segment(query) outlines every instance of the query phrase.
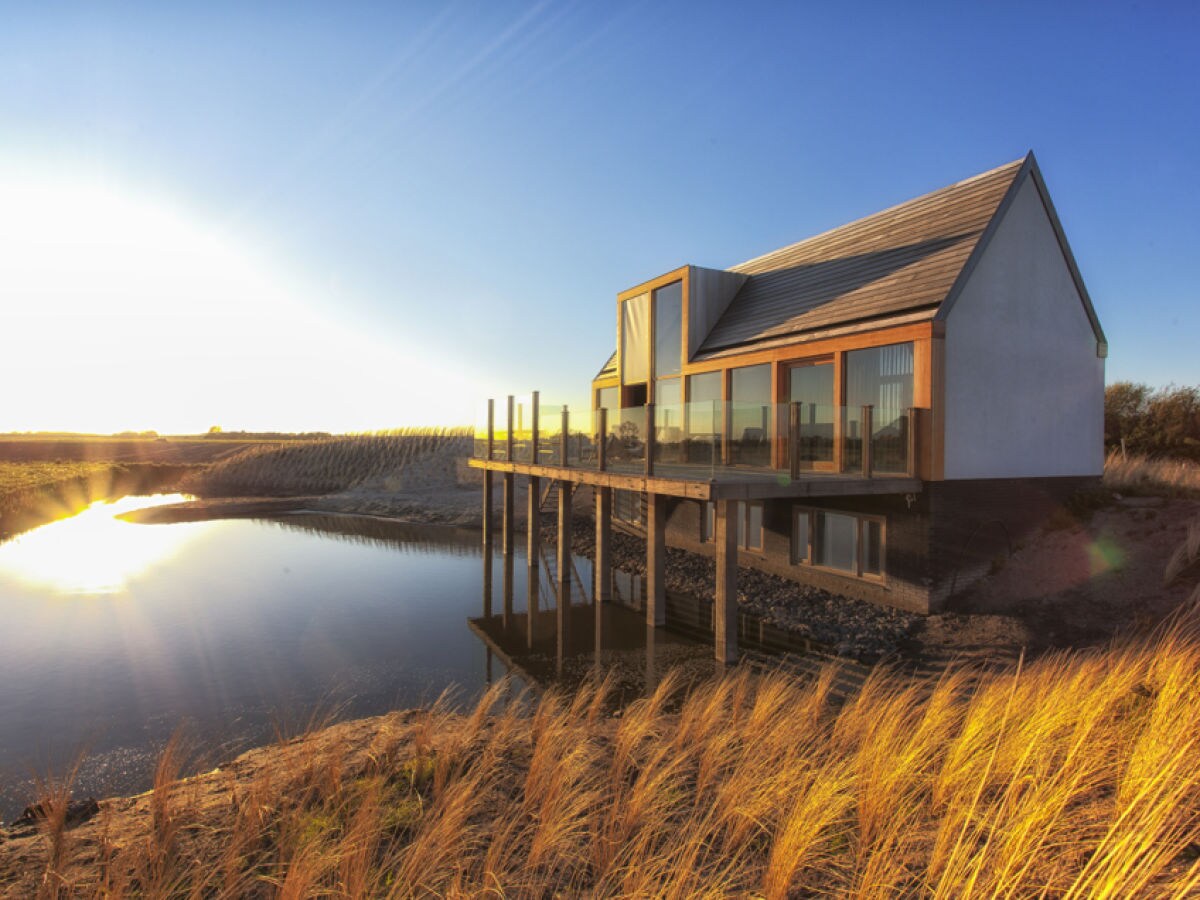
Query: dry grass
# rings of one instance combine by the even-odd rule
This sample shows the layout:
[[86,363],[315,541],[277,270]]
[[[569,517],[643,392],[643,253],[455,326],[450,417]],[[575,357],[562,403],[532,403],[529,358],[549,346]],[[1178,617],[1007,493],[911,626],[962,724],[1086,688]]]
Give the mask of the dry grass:
[[571,696],[550,694],[535,704],[503,699],[505,686],[495,686],[470,715],[453,714],[442,703],[378,730],[354,752],[343,743],[291,744],[287,764],[224,787],[218,803],[199,804],[200,782],[173,782],[178,748],[170,749],[136,835],[106,844],[89,865],[67,864],[61,835],[49,829],[43,894],[90,896],[597,896],[797,895],[978,897],[1046,895],[1068,897],[1189,896],[1200,884],[1200,613],[1194,611],[1152,640],[1091,654],[1047,658],[1019,670],[973,678],[953,672],[932,685],[880,672],[844,707],[830,702],[831,669],[814,681],[740,671],[682,694],[674,677],[617,717],[606,714],[607,685],[589,685]]
[[350,489],[370,479],[384,478],[401,472],[415,461],[435,456],[467,457],[472,449],[470,429],[409,429],[381,434],[347,436],[313,441],[298,441],[276,446],[253,447],[195,473],[184,485],[185,489],[204,496],[290,496],[333,493]]
[[83,480],[99,475],[107,475],[113,466],[106,462],[16,462],[0,461],[0,507],[16,503],[18,497],[31,493],[53,488],[61,484]]
[[1155,494],[1200,493],[1200,465],[1194,462],[1176,459],[1154,458],[1138,455],[1125,456],[1118,451],[1110,454],[1106,459],[1103,477],[1103,485],[1111,490],[1128,493]]

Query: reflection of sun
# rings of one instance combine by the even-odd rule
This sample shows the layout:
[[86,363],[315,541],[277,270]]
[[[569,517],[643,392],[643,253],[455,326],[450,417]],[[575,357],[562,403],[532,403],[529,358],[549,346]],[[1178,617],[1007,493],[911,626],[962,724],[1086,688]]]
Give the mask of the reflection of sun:
[[96,501],[78,515],[43,526],[0,546],[0,571],[28,584],[48,588],[59,594],[111,594],[122,591],[131,580],[158,562],[169,558],[209,523],[189,523],[185,525],[137,525],[114,517],[130,510],[185,500],[181,494],[156,497],[127,497],[114,502]]

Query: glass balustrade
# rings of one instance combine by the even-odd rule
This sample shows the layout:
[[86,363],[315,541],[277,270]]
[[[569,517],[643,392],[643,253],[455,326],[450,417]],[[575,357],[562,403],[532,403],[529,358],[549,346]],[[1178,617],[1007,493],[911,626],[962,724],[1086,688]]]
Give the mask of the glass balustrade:
[[[608,409],[602,430],[599,410],[568,410],[564,427],[564,407],[541,404],[535,414],[531,396],[514,398],[512,423],[508,421],[506,401],[493,406],[492,459],[506,461],[511,430],[513,462],[595,469],[602,467],[615,472],[644,473],[648,466],[655,475],[697,478],[771,473],[775,477],[813,478],[823,473],[862,474],[867,447],[871,474],[904,475],[910,471],[912,411],[906,408],[871,407],[865,421],[864,408],[805,403],[769,404],[707,401]],[[474,432],[474,455],[487,459],[487,404],[478,411]]]

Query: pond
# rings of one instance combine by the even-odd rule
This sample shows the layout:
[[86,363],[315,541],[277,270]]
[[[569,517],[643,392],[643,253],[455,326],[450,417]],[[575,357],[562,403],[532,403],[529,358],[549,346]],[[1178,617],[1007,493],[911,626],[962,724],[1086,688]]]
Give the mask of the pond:
[[[121,512],[183,498],[163,495],[97,503],[78,515],[43,526],[0,545],[0,815],[11,820],[33,796],[32,776],[63,772],[83,752],[75,793],[100,797],[147,789],[156,755],[174,730],[185,724],[200,764],[214,765],[247,748],[302,729],[309,721],[370,715],[429,702],[456,685],[461,703],[470,703],[491,680],[511,672],[517,688],[585,677],[596,661],[620,673],[624,690],[640,691],[672,664],[710,665],[710,643],[668,631],[646,631],[638,612],[613,604],[596,611],[590,603],[591,566],[585,558],[574,559],[571,614],[558,615],[549,560],[529,568],[523,555],[484,558],[479,531],[410,526],[362,517],[304,515],[147,525],[116,519]],[[616,588],[635,609],[639,603],[637,578],[620,575]]]

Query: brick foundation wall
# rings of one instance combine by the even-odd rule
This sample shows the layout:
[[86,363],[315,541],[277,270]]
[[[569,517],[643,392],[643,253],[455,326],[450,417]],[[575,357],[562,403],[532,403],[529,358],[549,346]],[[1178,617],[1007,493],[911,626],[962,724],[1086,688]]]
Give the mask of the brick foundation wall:
[[934,580],[931,589],[931,611],[941,610],[950,598],[987,574],[1021,544],[1031,540],[1070,495],[1080,490],[1099,487],[1099,477],[1064,477],[1060,478],[997,479],[933,482],[925,484],[924,498],[930,509],[929,559]]

